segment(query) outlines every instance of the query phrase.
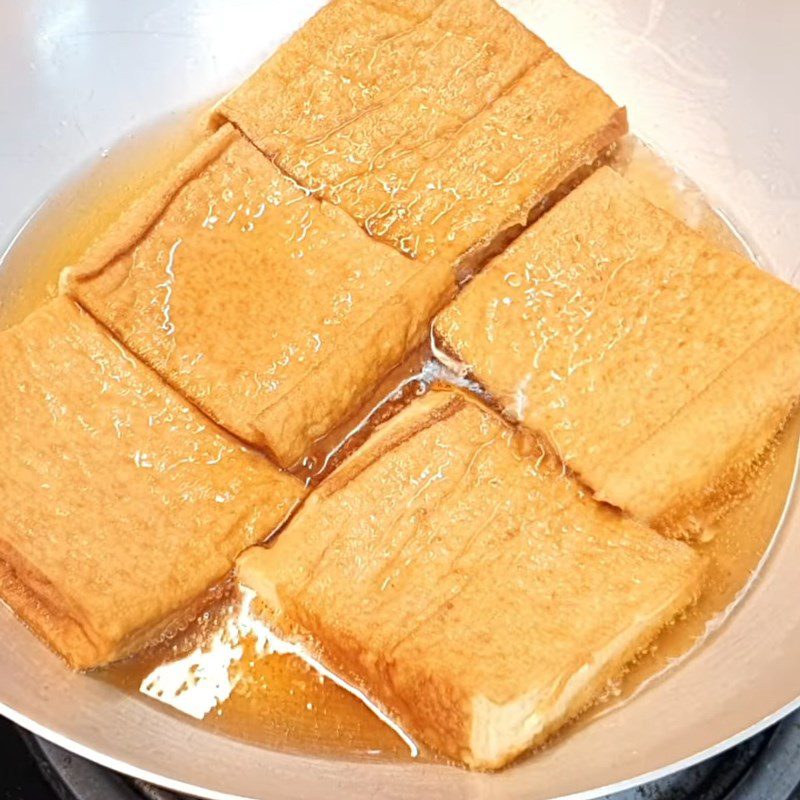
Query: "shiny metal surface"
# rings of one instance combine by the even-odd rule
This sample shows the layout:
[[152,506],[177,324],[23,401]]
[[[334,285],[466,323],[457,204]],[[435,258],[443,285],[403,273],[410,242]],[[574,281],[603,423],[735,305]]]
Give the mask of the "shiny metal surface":
[[[626,705],[496,776],[475,775],[442,766],[358,763],[273,752],[217,736],[140,698],[126,695],[96,677],[72,674],[0,607],[0,711],[48,739],[116,769],[198,796],[259,798],[380,796],[385,797],[529,798],[597,797],[677,768],[729,746],[800,705],[800,616],[796,578],[800,572],[800,502],[794,499],[771,557],[747,599],[702,649]],[[651,0],[517,0],[506,4],[579,69],[596,79],[630,109],[632,128],[695,180],[743,232],[766,267],[800,285],[800,106],[796,101],[800,61],[800,6],[793,0]],[[318,0],[190,0],[125,2],[121,0],[0,0],[0,175],[0,242],[8,242],[30,213],[63,178],[135,128],[219,94],[236,83],[319,5]]]
[[[654,782],[605,797],[601,800],[796,800],[800,794],[800,712],[795,712],[773,727],[716,756]],[[67,790],[68,797],[79,800],[188,800],[169,791],[134,779],[126,779],[94,763],[81,758],[27,732],[20,732],[31,756],[51,785]]]

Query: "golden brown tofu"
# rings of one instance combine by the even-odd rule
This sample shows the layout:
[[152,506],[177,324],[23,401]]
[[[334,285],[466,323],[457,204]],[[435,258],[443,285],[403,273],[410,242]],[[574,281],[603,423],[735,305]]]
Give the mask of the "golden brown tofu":
[[0,469],[0,596],[76,669],[91,668],[125,656],[171,627],[183,623],[211,586],[225,578],[240,550],[265,538],[283,521],[304,493],[302,484],[216,427],[121,347],[68,298],[58,298],[0,336],[0,445],[4,454]]
[[428,335],[430,318],[452,296],[453,282],[448,270],[409,261],[391,248],[369,238],[343,211],[304,192],[228,124],[124,217],[87,255],[81,264],[64,272],[67,291],[172,385],[225,428],[254,445],[268,449],[284,467],[295,463],[314,442],[352,414],[381,379]]
[[524,750],[540,742],[595,700],[606,685],[698,593],[704,562],[685,543],[665,538],[590,498],[543,450],[525,458],[514,444],[511,430],[501,419],[461,394],[436,391],[414,402],[384,426],[312,494],[272,547],[252,547],[238,559],[239,581],[256,591],[272,625],[285,635],[307,637],[331,667],[364,690],[391,713],[409,733],[451,757],[474,768],[498,768]]
[[544,435],[561,458],[604,500],[667,532],[701,532],[714,506],[779,429],[800,395],[800,294],[737,254],[718,248],[674,218],[644,200],[612,170],[604,167],[566,198],[489,265],[437,319],[434,331],[443,348],[463,362],[511,416]]
[[271,58],[248,81],[221,102],[219,110],[288,173],[304,185],[347,210],[374,236],[412,257],[443,259],[459,272],[469,272],[547,200],[577,180],[626,130],[625,114],[594,83],[581,76],[493,0],[448,0],[414,5],[403,15],[400,4],[375,4],[369,0],[333,0]]

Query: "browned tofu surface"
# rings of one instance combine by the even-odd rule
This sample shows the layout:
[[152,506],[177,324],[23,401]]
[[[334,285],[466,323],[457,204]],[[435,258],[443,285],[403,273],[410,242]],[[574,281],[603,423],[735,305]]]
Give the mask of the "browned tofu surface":
[[751,462],[781,426],[800,394],[800,294],[737,254],[720,249],[666,213],[645,201],[609,168],[597,172],[493,261],[439,317],[434,328],[441,345],[465,364],[512,416],[544,435],[561,458],[594,490],[596,496],[664,529],[679,532],[699,530],[704,509],[715,493]]
[[82,263],[64,273],[68,292],[165,379],[222,426],[249,442],[268,449],[285,467],[295,463],[311,445],[354,412],[380,379],[428,335],[430,318],[450,297],[454,286],[448,270],[409,261],[391,248],[369,238],[345,212],[304,192],[230,126],[225,126],[131,211],[87,255]]
[[311,495],[272,547],[248,549],[239,559],[239,580],[257,592],[275,627],[286,635],[307,635],[332,666],[384,705],[411,734],[455,759],[480,768],[496,768],[546,737],[593,701],[612,677],[697,593],[703,562],[687,545],[664,537],[595,502],[542,451],[524,458],[511,440],[512,431],[495,415],[455,392],[434,392],[414,402],[383,427]]
[[301,482],[281,472],[262,455],[246,448],[218,428],[165,385],[157,375],[138,362],[69,299],[59,298],[34,313],[22,324],[0,334],[0,445],[4,454],[0,468],[0,596],[75,668],[90,668],[126,656],[169,627],[184,622],[210,586],[224,579],[241,549],[264,539],[289,513],[304,492]]
[[520,223],[558,188],[571,182],[626,130],[625,114],[593,83],[574,71],[540,40],[492,0],[452,0],[407,4],[374,3],[369,0],[333,0],[285,44],[246,82],[221,102],[218,110],[299,182],[348,211],[376,238],[389,243],[411,257],[443,259],[461,271],[473,269],[496,239]]

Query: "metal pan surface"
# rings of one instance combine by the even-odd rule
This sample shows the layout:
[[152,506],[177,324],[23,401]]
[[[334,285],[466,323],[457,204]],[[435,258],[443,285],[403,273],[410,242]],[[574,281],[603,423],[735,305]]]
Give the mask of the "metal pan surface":
[[[0,713],[65,747],[121,771],[204,798],[354,797],[517,798],[597,797],[687,765],[735,743],[800,705],[800,614],[797,589],[800,572],[800,501],[790,502],[779,537],[751,593],[703,648],[630,702],[499,775],[477,775],[438,765],[377,763],[269,751],[214,734],[91,676],[72,674],[0,606]],[[765,267],[800,286],[800,106],[798,102],[800,7],[794,0],[592,0],[507,0],[506,5],[580,70],[594,78],[630,110],[632,129],[694,180],[743,233]],[[0,242],[9,243],[31,212],[69,175],[134,129],[217,96],[237,83],[322,4],[317,0],[190,0],[123,2],[116,0],[0,0],[0,187]]]

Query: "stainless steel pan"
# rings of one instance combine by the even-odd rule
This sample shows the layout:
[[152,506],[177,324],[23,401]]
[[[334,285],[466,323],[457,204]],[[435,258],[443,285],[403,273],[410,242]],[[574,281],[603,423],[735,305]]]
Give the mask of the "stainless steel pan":
[[[793,502],[766,567],[744,603],[698,653],[619,710],[606,715],[541,754],[495,776],[475,775],[441,766],[364,763],[272,752],[220,737],[91,676],[73,675],[4,609],[0,607],[0,712],[49,739],[119,770],[203,797],[250,798],[386,796],[509,798],[595,797],[680,767],[728,746],[800,705],[800,503]],[[795,0],[517,0],[507,5],[580,69],[596,79],[630,109],[632,128],[693,178],[745,234],[764,264],[787,280],[800,284],[800,105],[798,101],[800,6]],[[68,174],[129,132],[170,112],[218,95],[238,81],[320,5],[317,0],[192,0],[124,2],[120,0],[0,0],[0,241],[9,241],[29,213]]]

